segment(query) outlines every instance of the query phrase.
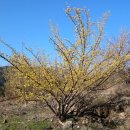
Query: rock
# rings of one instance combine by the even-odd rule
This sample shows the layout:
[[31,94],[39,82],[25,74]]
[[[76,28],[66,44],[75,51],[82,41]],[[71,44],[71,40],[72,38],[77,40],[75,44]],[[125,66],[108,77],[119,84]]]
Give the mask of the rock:
[[84,125],[88,125],[88,118],[86,117],[84,117],[82,121],[83,126]]
[[3,122],[4,124],[8,123],[8,120],[6,118]]
[[130,130],[130,118],[129,116],[126,120],[125,125],[124,123],[125,130]]
[[62,130],[72,130],[72,125],[73,125],[72,121],[67,121],[64,123],[63,124]]
[[127,107],[125,111],[128,116],[130,116],[130,107]]
[[53,118],[52,119],[51,117],[50,122],[53,122]]
[[87,126],[85,125],[83,125],[80,130],[89,130]]
[[28,113],[24,111],[20,114],[25,115]]
[[126,118],[126,116],[125,112],[123,112],[119,113],[119,117],[118,115],[119,119],[123,119],[122,120]]
[[81,127],[79,125],[75,128],[79,129]]

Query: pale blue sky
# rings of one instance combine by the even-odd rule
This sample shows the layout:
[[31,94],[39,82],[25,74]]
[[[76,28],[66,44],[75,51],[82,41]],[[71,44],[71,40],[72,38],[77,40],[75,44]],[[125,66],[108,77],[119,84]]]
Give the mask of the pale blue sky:
[[[19,51],[20,51],[22,47],[21,43],[24,42],[29,47],[33,48],[34,50],[38,48],[43,49],[49,54],[55,54],[53,50],[55,50],[54,49],[49,41],[49,37],[51,34],[49,25],[50,21],[51,20],[52,20],[54,24],[58,25],[60,29],[62,35],[67,38],[73,39],[72,30],[72,25],[65,15],[64,11],[66,8],[66,2],[67,4],[68,2],[71,7],[81,7],[89,9],[91,14],[92,19],[97,20],[95,19],[101,18],[102,14],[107,11],[111,12],[110,13],[110,16],[106,25],[105,32],[108,36],[117,36],[122,28],[126,28],[130,31],[130,0],[0,0],[0,38],[4,40]],[[0,45],[0,51],[4,51],[4,52],[8,53],[8,50],[7,50]],[[6,65],[4,61],[0,59],[0,65]]]

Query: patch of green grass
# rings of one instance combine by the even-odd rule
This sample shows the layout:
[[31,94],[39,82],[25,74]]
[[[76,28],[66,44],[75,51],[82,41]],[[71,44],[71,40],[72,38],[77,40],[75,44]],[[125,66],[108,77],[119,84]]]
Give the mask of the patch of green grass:
[[41,121],[33,122],[35,121],[23,122],[19,122],[19,119],[18,121],[14,120],[16,121],[12,120],[14,121],[3,124],[0,125],[0,130],[43,130],[43,129],[48,127],[48,125],[49,127],[51,123],[47,121]]
[[25,128],[23,124],[17,123],[7,123],[9,124],[5,124],[0,127],[1,130],[25,130]]
[[50,126],[50,122],[46,121],[39,121],[37,122],[32,122],[28,123],[27,127],[29,128],[27,129],[36,130],[43,130],[43,128],[46,128]]

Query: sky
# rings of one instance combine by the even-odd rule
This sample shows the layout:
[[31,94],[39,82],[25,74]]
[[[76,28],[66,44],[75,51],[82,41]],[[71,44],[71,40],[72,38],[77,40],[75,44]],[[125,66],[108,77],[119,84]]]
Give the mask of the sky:
[[[39,48],[44,51],[52,57],[55,57],[56,53],[54,52],[54,48],[51,43],[49,39],[51,35],[50,26],[50,21],[52,21],[54,25],[58,26],[63,37],[73,40],[73,28],[71,23],[64,12],[67,4],[71,7],[85,8],[89,10],[91,15],[91,19],[96,20],[101,19],[102,16],[104,12],[110,12],[110,15],[105,28],[105,34],[106,34],[111,37],[117,36],[123,28],[126,28],[129,32],[130,30],[130,0],[0,0],[0,38],[15,48],[17,49],[15,50],[21,51],[22,49],[22,43],[25,43],[27,47],[29,47],[33,49],[33,50],[37,50]],[[0,52],[2,51],[9,54],[9,52],[7,48],[6,48],[0,44]],[[0,66],[3,66],[7,64],[6,62],[1,59],[0,60]]]

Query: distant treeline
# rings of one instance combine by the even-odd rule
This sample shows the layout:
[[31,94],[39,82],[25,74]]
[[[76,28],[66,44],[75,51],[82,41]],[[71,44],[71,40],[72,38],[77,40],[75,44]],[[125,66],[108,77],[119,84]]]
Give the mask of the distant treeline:
[[5,77],[5,73],[8,67],[9,66],[3,66],[5,67],[0,67],[0,96],[4,96],[4,93],[5,89],[4,85],[6,81]]

